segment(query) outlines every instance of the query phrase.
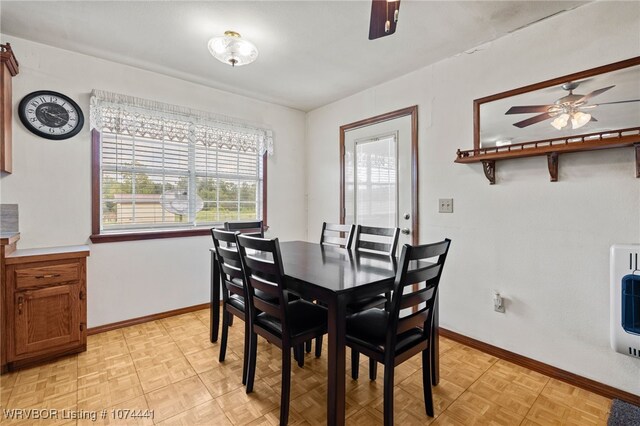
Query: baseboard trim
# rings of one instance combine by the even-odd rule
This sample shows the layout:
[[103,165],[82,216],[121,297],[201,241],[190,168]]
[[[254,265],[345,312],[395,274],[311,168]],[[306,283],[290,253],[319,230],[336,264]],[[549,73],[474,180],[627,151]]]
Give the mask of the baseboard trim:
[[209,308],[210,302],[196,305],[159,313],[149,315],[108,324],[90,328],[87,329],[87,334],[92,335],[117,329],[135,325],[156,320],[187,313]]
[[521,355],[489,344],[443,328],[439,328],[440,335],[462,344],[476,349],[488,354],[521,366],[594,393],[612,399],[616,398],[630,403],[636,405],[640,405],[640,396],[613,387],[578,375]]

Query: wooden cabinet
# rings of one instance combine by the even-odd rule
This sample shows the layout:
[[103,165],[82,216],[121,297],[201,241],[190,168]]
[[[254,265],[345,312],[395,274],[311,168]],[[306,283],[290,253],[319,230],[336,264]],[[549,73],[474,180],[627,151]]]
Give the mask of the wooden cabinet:
[[6,350],[7,369],[10,370],[63,355],[79,352],[86,349],[86,257],[90,254],[87,246],[75,246],[45,249],[17,250],[5,257],[5,279],[3,307],[6,322],[3,337],[3,346]]
[[0,172],[12,173],[12,113],[13,109],[12,96],[12,77],[18,74],[19,70],[18,63],[14,55],[9,43],[0,45],[0,105],[2,108],[0,111]]

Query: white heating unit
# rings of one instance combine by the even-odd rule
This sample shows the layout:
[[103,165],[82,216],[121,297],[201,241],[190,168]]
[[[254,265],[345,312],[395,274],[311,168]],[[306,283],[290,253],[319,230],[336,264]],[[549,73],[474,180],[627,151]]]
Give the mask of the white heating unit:
[[618,352],[640,359],[640,244],[616,244],[611,247],[610,255],[610,339],[612,348]]

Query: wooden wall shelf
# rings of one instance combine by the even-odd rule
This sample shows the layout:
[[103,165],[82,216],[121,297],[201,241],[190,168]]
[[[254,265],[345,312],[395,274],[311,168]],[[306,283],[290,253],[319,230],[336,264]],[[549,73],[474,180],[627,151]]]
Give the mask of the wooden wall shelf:
[[0,172],[11,173],[12,169],[12,111],[13,107],[12,100],[12,83],[11,79],[19,73],[19,65],[16,59],[9,43],[5,44],[0,44],[0,104],[2,108],[0,111]]
[[462,151],[458,149],[455,163],[471,163],[482,162],[485,175],[491,184],[495,184],[496,161],[508,159],[546,155],[550,176],[550,181],[557,182],[558,172],[559,154],[584,151],[635,146],[636,177],[640,178],[640,127],[626,129],[544,140],[523,143],[489,148],[481,148]]

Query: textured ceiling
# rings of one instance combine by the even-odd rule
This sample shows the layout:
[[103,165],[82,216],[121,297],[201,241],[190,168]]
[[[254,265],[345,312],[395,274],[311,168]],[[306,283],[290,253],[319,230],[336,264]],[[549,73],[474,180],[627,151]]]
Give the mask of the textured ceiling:
[[[111,2],[95,1],[73,2],[4,1],[1,5],[0,29],[2,33],[176,77],[208,86],[307,111],[472,48],[541,19],[584,3],[575,1],[402,1],[397,32],[393,35],[372,41],[368,40],[370,1],[214,1],[204,2],[168,1]],[[255,64],[234,68],[214,60],[206,48],[209,38],[222,34],[226,30],[235,30],[258,46],[260,54]]]

